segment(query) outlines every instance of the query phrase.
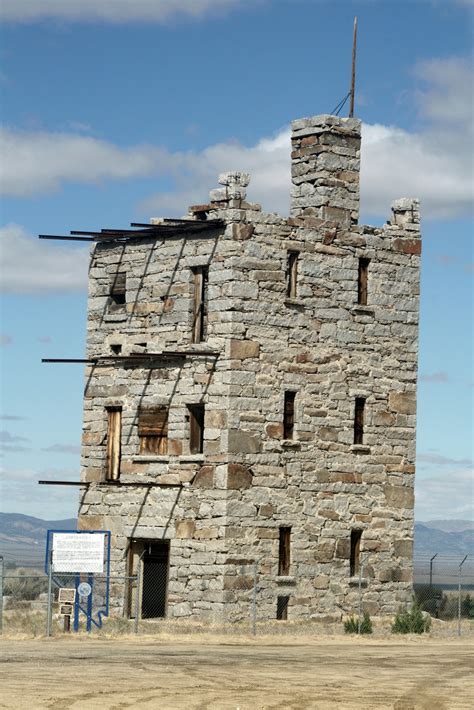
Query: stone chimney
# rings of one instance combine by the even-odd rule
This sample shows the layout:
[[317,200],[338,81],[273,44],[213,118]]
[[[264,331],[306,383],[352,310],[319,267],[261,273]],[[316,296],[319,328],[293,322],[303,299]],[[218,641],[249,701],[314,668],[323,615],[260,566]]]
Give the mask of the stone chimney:
[[299,119],[292,122],[292,170],[291,217],[311,216],[325,220],[336,221],[347,227],[358,222],[359,212],[359,190],[361,123],[357,118],[341,118],[331,115],[320,115],[314,117]]

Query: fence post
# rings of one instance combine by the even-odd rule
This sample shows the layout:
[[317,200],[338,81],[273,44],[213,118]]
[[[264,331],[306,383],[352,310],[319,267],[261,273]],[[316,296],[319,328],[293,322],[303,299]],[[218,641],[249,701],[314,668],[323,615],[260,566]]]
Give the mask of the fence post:
[[141,570],[142,556],[140,555],[137,565],[136,582],[135,607],[134,631],[137,635],[139,631],[140,600],[141,574]]
[[48,568],[48,590],[47,613],[47,622],[46,633],[47,637],[51,637],[52,623],[52,599],[51,601],[52,593],[53,572],[52,557],[52,551],[50,551],[49,561]]
[[433,567],[433,563],[434,559],[438,556],[438,553],[436,553],[436,554],[432,556],[430,560],[430,564],[429,583],[430,587],[432,587]]
[[0,556],[0,635],[3,630],[3,589],[4,569],[4,561],[3,556]]
[[252,633],[255,637],[256,633],[256,618],[257,614],[256,610],[257,602],[257,573],[258,569],[257,568],[258,564],[257,561],[254,561],[253,568],[253,582],[252,605]]
[[465,555],[464,559],[460,562],[458,573],[458,636],[461,636],[461,609],[462,603],[461,605],[462,582],[462,567],[467,558],[468,555]]

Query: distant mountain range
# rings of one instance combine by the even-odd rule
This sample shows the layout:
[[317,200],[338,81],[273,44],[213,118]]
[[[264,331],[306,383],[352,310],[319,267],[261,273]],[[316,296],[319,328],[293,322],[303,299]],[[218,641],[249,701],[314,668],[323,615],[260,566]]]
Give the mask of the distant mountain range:
[[[0,555],[3,555],[5,563],[14,563],[25,566],[42,566],[45,554],[46,534],[48,529],[69,530],[76,530],[76,519],[54,520],[46,520],[15,513],[0,513]],[[466,520],[434,520],[415,524],[415,557],[424,557],[431,556],[437,553],[441,555],[459,556],[467,554],[474,555],[474,522]]]
[[53,520],[49,521],[30,516],[14,513],[0,513],[0,555],[4,557],[5,564],[14,563],[26,566],[36,567],[44,565],[47,529],[65,530],[76,530],[76,519]]

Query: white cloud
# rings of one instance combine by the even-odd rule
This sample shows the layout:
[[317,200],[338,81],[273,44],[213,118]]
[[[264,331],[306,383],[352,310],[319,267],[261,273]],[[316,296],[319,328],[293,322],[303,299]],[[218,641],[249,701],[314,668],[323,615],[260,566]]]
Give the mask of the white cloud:
[[470,467],[473,465],[473,461],[470,459],[456,459],[444,456],[444,455],[433,453],[418,453],[417,456],[417,462],[428,463],[434,465],[466,466]]
[[452,469],[444,470],[429,477],[417,476],[415,490],[415,518],[419,520],[442,519],[449,518],[472,519],[474,512],[474,469]]
[[443,371],[439,371],[429,374],[422,374],[419,376],[419,380],[424,382],[439,383],[445,383],[449,381],[449,378],[447,373]]
[[79,455],[82,447],[70,444],[59,444],[57,443],[42,449],[43,451],[55,453]]
[[2,286],[2,291],[8,293],[35,293],[61,291],[78,291],[86,289],[89,258],[88,249],[84,247],[63,246],[59,243],[41,242],[27,233],[20,225],[10,224],[0,229],[0,270]]
[[69,21],[89,21],[98,20],[108,22],[150,21],[163,22],[177,16],[199,17],[207,13],[229,9],[235,6],[244,4],[247,0],[2,0],[0,15],[4,20],[25,22],[48,18],[53,18]]
[[[415,96],[423,123],[418,130],[411,132],[393,125],[363,124],[362,134],[361,181],[361,211],[366,215],[379,217],[388,216],[391,202],[398,197],[411,196],[421,198],[424,218],[442,219],[466,215],[472,212],[474,190],[472,108],[472,70],[468,62],[456,58],[420,63],[416,69],[416,76],[428,86]],[[189,204],[207,201],[208,187],[213,187],[218,173],[230,169],[241,169],[250,173],[252,178],[248,199],[261,202],[266,211],[288,212],[290,185],[290,128],[284,128],[273,137],[263,139],[250,148],[231,142],[210,146],[201,152],[169,155],[162,165],[172,164],[176,187],[173,191],[152,196],[142,203],[142,209],[169,214],[184,211]]]
[[156,169],[160,153],[159,149],[142,146],[123,149],[108,142],[87,136],[65,133],[25,132],[2,128],[0,132],[0,151],[2,159],[1,189],[4,194],[15,196],[26,196],[41,193],[48,193],[58,189],[62,182],[72,181],[92,183],[108,179],[128,179],[149,174]]
[[[28,133],[6,129],[0,134],[4,155],[4,190],[7,194],[24,196],[56,190],[66,181],[94,182],[110,179],[130,179],[154,174],[164,176],[173,182],[170,192],[152,195],[144,199],[140,207],[151,215],[175,216],[186,212],[188,205],[207,201],[209,189],[215,186],[217,175],[226,170],[240,169],[250,173],[252,179],[248,194],[249,200],[260,202],[265,210],[288,214],[290,183],[290,129],[285,127],[272,136],[263,138],[250,147],[231,141],[212,145],[199,152],[171,152],[151,146],[118,147],[110,143],[87,136],[68,133]],[[472,69],[467,61],[454,58],[420,63],[414,72],[424,87],[413,96],[420,112],[420,126],[412,132],[394,125],[364,124],[362,131],[361,188],[361,212],[370,217],[389,217],[390,202],[405,195],[422,199],[423,218],[439,219],[465,216],[472,212],[474,188],[472,105]]]
[[251,201],[261,202],[266,210],[285,214],[289,212],[290,176],[290,132],[288,128],[284,128],[272,137],[264,138],[251,148],[234,141],[212,145],[198,153],[193,152],[169,154],[167,159],[162,161],[161,166],[162,171],[169,165],[169,171],[175,182],[175,189],[167,193],[159,193],[144,200],[140,207],[146,211],[169,215],[184,213],[188,205],[207,202],[210,188],[216,187],[218,174],[227,170],[241,170],[251,173],[251,185],[248,196]]

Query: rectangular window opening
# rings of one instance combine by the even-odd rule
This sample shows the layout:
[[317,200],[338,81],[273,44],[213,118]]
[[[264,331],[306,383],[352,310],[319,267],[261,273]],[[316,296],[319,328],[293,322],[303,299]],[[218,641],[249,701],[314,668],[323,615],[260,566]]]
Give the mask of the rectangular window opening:
[[355,401],[354,424],[354,444],[359,445],[363,444],[364,430],[364,422],[365,398],[356,397]]
[[155,406],[157,407],[143,408],[139,409],[138,418],[139,454],[149,454],[166,455],[168,452],[168,420],[169,412],[167,406]]
[[288,620],[288,614],[289,596],[277,596],[277,609],[276,616],[277,620]]
[[189,438],[190,453],[193,454],[203,453],[204,441],[204,426],[205,408],[203,404],[188,405],[190,424],[190,440]]
[[278,576],[288,576],[290,573],[290,555],[291,533],[291,527],[279,527],[279,555]]
[[107,410],[108,421],[107,438],[107,454],[106,473],[105,477],[107,481],[115,480],[119,480],[120,476],[121,448],[122,407],[109,407]]
[[293,251],[289,251],[287,259],[287,297],[292,298],[296,298],[297,294],[298,263],[299,252]]
[[196,343],[202,342],[206,339],[207,329],[208,273],[208,267],[199,267],[193,270],[194,280],[193,305],[192,343]]
[[362,530],[351,530],[350,549],[350,575],[351,577],[359,574],[360,566],[360,547],[362,534]]
[[110,287],[109,300],[109,310],[123,310],[126,303],[126,272],[118,272],[115,276]]
[[284,407],[283,430],[283,439],[293,439],[294,433],[294,410],[296,393],[291,391],[286,391],[284,395]]
[[367,305],[368,291],[368,269],[370,260],[366,258],[360,258],[358,268],[358,304],[363,305]]

